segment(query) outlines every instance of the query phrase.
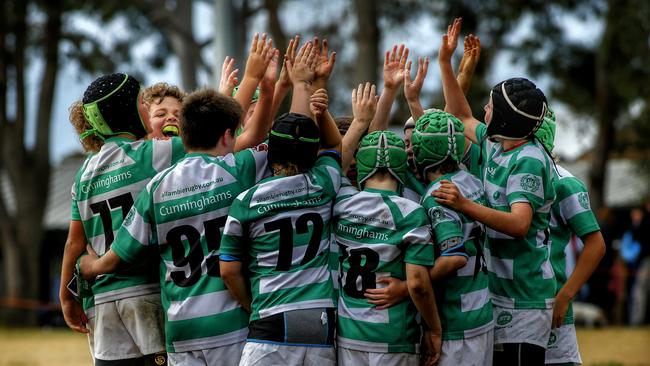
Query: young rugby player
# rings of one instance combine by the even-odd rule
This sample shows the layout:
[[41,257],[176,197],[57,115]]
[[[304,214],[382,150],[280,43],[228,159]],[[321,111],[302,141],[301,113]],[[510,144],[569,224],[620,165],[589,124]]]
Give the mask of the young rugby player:
[[[494,350],[494,363],[514,365],[544,365],[544,355],[551,329],[552,310],[555,294],[555,278],[549,259],[549,223],[550,209],[556,195],[552,184],[551,159],[533,135],[543,120],[547,108],[546,97],[531,81],[521,78],[508,79],[493,87],[485,112],[486,125],[475,119],[462,91],[454,77],[450,59],[457,45],[460,19],[456,19],[443,38],[439,54],[439,61],[447,110],[463,121],[466,136],[475,143],[484,143],[483,151],[487,152],[483,180],[490,208],[479,204],[464,196],[453,183],[445,180],[433,194],[439,202],[476,220],[487,226],[488,243],[485,253],[489,271],[489,282],[495,316]],[[491,143],[486,143],[485,138],[489,138]]]
[[[293,84],[292,112],[277,118],[269,137],[268,160],[274,175],[238,196],[231,207],[221,243],[221,274],[229,290],[244,308],[251,311],[249,333],[240,365],[335,365],[336,357],[333,345],[335,325],[334,306],[334,292],[330,272],[330,224],[332,204],[340,185],[340,135],[329,113],[322,109],[327,100],[324,90],[317,91],[318,98],[312,98],[318,126],[310,116],[310,97],[315,67],[313,45],[310,41],[299,52],[294,63],[286,62],[288,71]],[[250,293],[244,275],[245,265],[250,277]]]
[[143,100],[148,109],[148,117],[151,124],[152,132],[147,135],[147,138],[167,138],[179,135],[179,113],[185,94],[176,86],[162,82],[153,85],[143,90]]
[[[427,268],[433,264],[433,247],[430,243],[430,232],[425,211],[416,203],[399,196],[406,178],[407,158],[403,141],[394,133],[387,131],[376,131],[364,137],[360,144],[356,157],[360,191],[351,187],[341,188],[334,207],[334,227],[341,266],[339,293],[337,347],[339,365],[350,365],[417,364],[420,358],[416,352],[420,334],[416,321],[417,307],[427,327],[424,337],[436,347],[423,357],[433,363],[438,360],[440,341],[440,324]],[[406,282],[413,301],[403,301],[388,308],[378,309],[364,297],[366,290],[378,287],[377,275],[393,277]]]
[[[91,84],[84,93],[83,108],[86,120],[91,127],[79,135],[83,142],[90,137],[104,142],[98,152],[88,157],[77,174],[72,190],[72,216],[69,235],[75,240],[67,242],[62,265],[62,283],[68,282],[77,257],[82,253],[88,242],[99,254],[104,254],[113,243],[115,231],[120,227],[135,198],[154,175],[182,157],[185,153],[180,139],[145,141],[141,140],[150,129],[138,81],[133,77],[119,73],[100,77]],[[151,275],[154,268],[146,262],[131,267],[122,274],[101,276],[93,286],[95,317],[92,325],[93,329],[94,356],[96,365],[137,365],[152,364],[157,358],[165,363],[159,285]],[[155,356],[158,351],[164,354]]]
[[[90,255],[82,258],[81,269],[84,276],[90,277],[115,271],[120,262],[136,263],[151,254],[159,258],[162,303],[165,311],[165,337],[170,365],[238,365],[248,329],[248,315],[230,295],[220,278],[218,247],[230,205],[236,196],[270,174],[267,165],[266,152],[246,150],[233,154],[235,143],[234,133],[241,117],[241,108],[234,99],[222,95],[213,90],[205,89],[190,94],[183,103],[180,122],[182,139],[187,151],[186,157],[170,168],[155,176],[140,195],[120,230],[111,249],[99,259]],[[160,249],[152,253],[150,249],[156,246]]]
[[414,129],[412,142],[415,162],[420,173],[429,184],[427,191],[422,200],[422,205],[427,212],[433,233],[435,247],[435,264],[430,271],[431,278],[434,284],[442,326],[442,350],[439,365],[492,365],[493,331],[493,317],[488,285],[488,275],[482,271],[484,265],[483,260],[484,231],[483,225],[462,213],[441,205],[430,194],[441,186],[441,181],[446,180],[455,183],[464,196],[481,205],[486,205],[485,193],[481,182],[469,172],[459,167],[463,153],[465,140],[462,123],[451,114],[439,110],[425,113],[418,121]]
[[[594,271],[605,252],[605,244],[597,220],[590,206],[588,193],[584,183],[557,164],[553,182],[557,195],[556,199],[551,208],[550,231],[551,235],[551,261],[556,278],[557,286],[557,292],[553,309],[553,328],[548,343],[545,359],[546,365],[578,365],[582,363],[579,351],[573,317],[572,300]],[[549,152],[553,152],[555,132],[555,114],[549,109],[543,123],[535,134]],[[580,237],[584,245],[573,272],[568,272],[566,251],[573,235]]]

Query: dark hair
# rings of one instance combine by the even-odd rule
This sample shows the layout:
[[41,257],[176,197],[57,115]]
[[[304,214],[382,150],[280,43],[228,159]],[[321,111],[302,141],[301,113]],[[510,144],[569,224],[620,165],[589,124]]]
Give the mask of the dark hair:
[[97,105],[98,110],[102,118],[114,133],[131,133],[137,138],[145,136],[147,132],[142,122],[139,112],[139,102],[138,97],[140,90],[140,82],[132,76],[121,73],[112,73],[114,74],[104,75],[98,78],[89,85],[85,92],[82,100],[84,105],[99,101]]
[[334,119],[334,121],[339,131],[341,136],[344,136],[347,132],[353,120],[353,117],[345,116],[343,117],[338,117]]
[[277,164],[284,165],[293,164],[298,167],[299,173],[312,168],[317,158],[318,152],[320,145],[320,132],[318,127],[310,117],[295,113],[286,113],[276,119],[269,137],[267,161],[272,165]]
[[242,114],[242,108],[233,98],[219,93],[213,89],[206,88],[192,92],[184,99],[180,113],[180,125],[181,135],[184,145],[189,148],[213,148],[228,129],[234,134]]

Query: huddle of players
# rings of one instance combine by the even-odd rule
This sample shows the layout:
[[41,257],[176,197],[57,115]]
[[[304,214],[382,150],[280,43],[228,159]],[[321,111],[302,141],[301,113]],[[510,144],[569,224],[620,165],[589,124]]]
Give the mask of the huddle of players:
[[[555,124],[543,93],[525,78],[508,79],[492,88],[483,124],[474,119],[464,96],[481,47],[476,36],[467,36],[459,77],[454,76],[450,61],[461,29],[457,18],[442,39],[439,61],[447,112],[421,109],[419,95],[429,62],[420,58],[416,78],[411,80],[407,48],[395,48],[385,56],[383,94],[377,99],[374,86],[362,85],[352,93],[353,120],[343,138],[327,108],[326,84],[336,58],[315,39],[298,48],[298,38],[291,40],[277,83],[278,53],[266,39],[256,35],[235,100],[208,88],[184,96],[173,88],[158,85],[142,94],[135,78],[120,73],[101,77],[91,84],[70,115],[85,147],[92,152],[78,172],[72,191],[72,220],[62,268],[62,284],[72,277],[72,269],[88,243],[88,253],[77,262],[83,276],[94,280],[91,297],[83,298],[83,310],[64,287],[61,291],[62,308],[70,328],[88,333],[96,365],[149,365],[165,363],[180,365],[362,364],[529,365],[581,363],[569,303],[596,265],[605,248],[583,184],[551,161]],[[385,129],[388,113],[401,83],[413,116],[404,128],[407,142]],[[564,251],[573,232],[582,238],[586,246],[573,275],[567,276]],[[220,91],[229,95],[237,80],[230,60],[225,61]],[[292,92],[290,112],[270,121],[289,88]],[[180,131],[180,137],[143,139],[148,133],[154,137]]]

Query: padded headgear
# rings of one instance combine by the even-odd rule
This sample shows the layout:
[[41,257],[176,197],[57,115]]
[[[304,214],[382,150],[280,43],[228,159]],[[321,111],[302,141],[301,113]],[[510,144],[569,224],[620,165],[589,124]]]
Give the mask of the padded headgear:
[[139,139],[145,136],[147,132],[139,112],[139,101],[140,83],[134,77],[120,73],[102,76],[93,81],[84,93],[83,102],[84,117],[94,129],[82,133],[82,139],[89,135],[94,134],[102,138],[113,135],[122,134],[129,134]]
[[460,162],[464,154],[465,144],[464,128],[462,122],[457,118],[451,114],[440,110],[426,113],[418,119],[411,138],[415,163],[420,175],[424,177],[426,171],[437,166],[449,156],[456,162]]
[[556,129],[556,119],[554,111],[550,108],[548,108],[547,112],[539,129],[535,132],[535,136],[539,139],[549,153],[553,152],[554,145],[554,141]]
[[524,78],[510,78],[498,84],[492,88],[490,95],[492,102],[492,117],[490,122],[487,127],[487,136],[493,141],[497,138],[514,140],[519,139],[525,139],[533,135],[540,125],[546,113],[547,107],[547,101],[545,96],[541,90],[536,87],[534,83]]
[[[415,121],[414,121],[412,116],[410,116],[406,121],[404,124],[403,129],[405,132],[408,128],[409,129],[415,128]],[[424,110],[424,114],[425,113],[436,111],[439,111],[439,109],[435,108],[431,108]]]
[[314,164],[317,158],[320,145],[320,132],[314,121],[310,118],[301,114],[293,113],[286,113],[277,118],[269,135],[268,149],[268,153],[267,157],[269,164],[284,164],[291,163],[295,164],[303,171],[311,168]]
[[379,169],[385,169],[404,186],[408,168],[407,161],[407,155],[404,142],[399,136],[392,132],[388,131],[376,131],[367,135],[361,140],[356,157],[356,163],[359,187]]

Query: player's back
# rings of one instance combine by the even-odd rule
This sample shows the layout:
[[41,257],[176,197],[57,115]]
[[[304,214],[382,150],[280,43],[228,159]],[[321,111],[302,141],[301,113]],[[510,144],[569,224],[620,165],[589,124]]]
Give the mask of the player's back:
[[267,173],[265,153],[257,153],[252,150],[245,151],[220,157],[193,153],[153,179],[149,199],[149,214],[153,214],[154,227],[152,231],[160,252],[160,277],[162,302],[166,315],[166,328],[167,349],[171,352],[182,352],[216,347],[244,340],[247,333],[248,315],[236,300],[232,298],[220,277],[219,268],[219,249],[222,231],[227,219],[229,209],[235,197],[248,188]]
[[[442,255],[462,255],[467,257],[467,263],[453,274],[441,282],[434,284],[443,331],[443,340],[460,339],[472,337],[492,330],[492,306],[488,286],[488,277],[484,270],[483,248],[485,237],[483,225],[467,216],[440,204],[431,196],[432,192],[440,187],[440,181],[449,180],[455,184],[463,196],[481,205],[487,205],[484,189],[479,180],[468,171],[462,169],[455,172],[443,175],[431,184],[428,188],[422,203],[427,212],[431,223],[436,250],[436,260]],[[450,241],[457,237],[462,237],[463,250],[454,250]]]
[[[340,169],[337,162],[329,156],[320,156],[314,167],[305,173],[286,177],[280,176],[267,178],[254,187],[238,196],[233,204],[221,249],[222,253],[243,258],[247,261],[251,281],[252,303],[251,321],[292,310],[316,308],[332,308],[334,304],[334,294],[329,267],[329,246],[332,203],[340,185]],[[242,246],[243,241],[249,247],[244,250]]]
[[409,300],[398,303],[387,309],[379,310],[364,297],[365,290],[377,288],[377,278],[388,277],[406,280],[405,262],[427,266],[433,265],[433,247],[429,244],[430,235],[425,213],[420,205],[393,192],[366,188],[360,192],[348,189],[345,196],[339,195],[334,210],[336,219],[334,228],[336,241],[339,248],[340,276],[338,314],[338,344],[343,347],[367,352],[390,353],[401,352],[414,353],[419,339],[419,328],[415,319],[417,311],[413,303]]
[[[155,174],[168,167],[184,155],[183,145],[178,137],[168,140],[136,141],[126,138],[113,137],[107,139],[99,152],[89,157],[79,170],[72,188],[73,219],[75,215],[82,221],[88,242],[99,255],[104,254],[110,247],[118,230],[138,195]],[[93,287],[95,303],[99,304],[123,298],[154,293],[160,291],[156,275],[150,269],[151,264],[142,263],[115,274],[100,276]]]

